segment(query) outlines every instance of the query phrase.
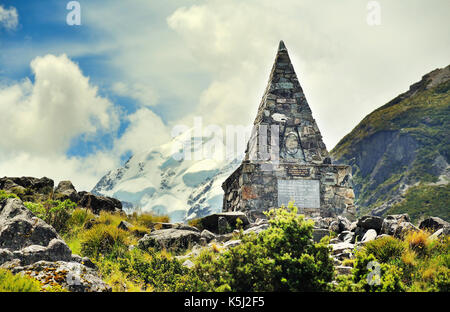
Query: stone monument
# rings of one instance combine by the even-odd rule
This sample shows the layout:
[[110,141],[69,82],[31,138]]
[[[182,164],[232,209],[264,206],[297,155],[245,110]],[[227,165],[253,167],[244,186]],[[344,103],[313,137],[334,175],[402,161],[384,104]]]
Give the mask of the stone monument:
[[252,219],[263,216],[263,212],[276,207],[287,206],[291,200],[299,208],[299,212],[311,217],[322,216],[344,215],[351,218],[355,215],[354,195],[351,183],[352,168],[347,165],[337,165],[332,163],[320,132],[296,75],[283,41],[281,41],[264,95],[260,104],[242,164],[221,184],[224,191],[223,211],[243,211]]

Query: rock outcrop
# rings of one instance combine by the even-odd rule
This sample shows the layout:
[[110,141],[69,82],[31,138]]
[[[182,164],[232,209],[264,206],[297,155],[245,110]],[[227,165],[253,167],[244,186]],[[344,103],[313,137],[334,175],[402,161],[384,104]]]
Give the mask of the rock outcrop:
[[[442,194],[448,187],[450,172],[450,161],[446,146],[449,135],[449,124],[448,104],[450,100],[450,65],[443,68],[437,69],[423,76],[419,82],[415,83],[405,92],[369,114],[348,134],[342,139],[330,153],[336,162],[353,166],[353,177],[359,182],[354,185],[355,199],[360,215],[367,214],[382,216],[398,213],[409,213],[411,219],[415,222],[428,215],[438,216],[444,219],[449,217],[446,205],[428,205],[430,193]],[[424,202],[424,210],[411,209],[407,206],[400,207],[401,203],[408,199],[408,194],[414,191],[419,195],[411,199],[416,203]],[[432,207],[432,211],[426,211]]]
[[83,191],[78,193],[80,197],[79,205],[91,209],[95,214],[99,214],[101,212],[99,211],[120,212],[122,209],[122,203],[118,200],[114,198],[110,197],[100,196],[87,192]]
[[97,195],[92,193],[83,191],[77,192],[71,181],[61,181],[54,189],[54,181],[45,177],[40,178],[28,177],[4,177],[0,179],[0,189],[18,195],[23,201],[44,201],[50,198],[51,199],[64,201],[64,200],[68,199],[82,207],[90,209],[96,214],[98,214],[102,211],[114,212],[118,212],[122,211],[122,203],[115,198]]
[[8,269],[15,273],[22,273],[34,277],[45,285],[59,285],[66,288],[70,291],[109,291],[112,289],[100,279],[92,262],[87,258],[82,258],[76,255],[72,255],[72,251],[56,232],[54,228],[35,216],[23,204],[19,199],[11,198],[0,201],[0,267]]

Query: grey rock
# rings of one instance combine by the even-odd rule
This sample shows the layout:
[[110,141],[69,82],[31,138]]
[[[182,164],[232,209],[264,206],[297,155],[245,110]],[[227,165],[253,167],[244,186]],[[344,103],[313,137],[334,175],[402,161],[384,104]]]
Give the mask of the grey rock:
[[23,205],[22,200],[11,198],[0,202],[0,248],[6,248],[12,250],[18,250],[33,245],[49,246],[50,241],[56,238],[60,240],[60,238],[56,231],[49,225],[40,219],[36,217]]
[[338,222],[339,233],[345,231],[350,231],[351,227],[351,222],[346,218],[342,216],[338,216],[337,218],[338,218],[337,222]]
[[258,234],[264,231],[269,228],[269,224],[265,223],[264,223],[257,226],[251,227],[244,231],[243,233],[244,235],[253,232],[257,234]]
[[410,222],[410,218],[408,214],[398,214],[396,215],[389,215],[384,218],[381,230],[381,234],[394,235],[395,232],[397,227],[398,227],[401,222]]
[[236,226],[237,219],[241,220],[244,227],[250,223],[245,213],[241,212],[224,212],[222,213],[213,214],[199,219],[203,229],[206,229],[214,233],[222,234],[224,233],[219,233],[219,218],[224,218],[230,226],[232,231]]
[[419,227],[419,229],[426,230],[428,230],[434,232],[445,227],[450,227],[450,224],[442,219],[438,217],[429,217],[420,222]]
[[203,230],[201,233],[201,238],[204,238],[205,239],[207,243],[216,238],[216,235],[213,233],[207,230]]
[[146,235],[138,241],[138,248],[145,250],[149,248],[164,249],[183,250],[188,248],[195,243],[199,243],[201,235],[197,232],[193,231],[176,229],[166,229],[162,230],[156,230]]
[[70,200],[76,203],[80,200],[80,197],[77,192],[71,181],[61,181],[55,189],[54,194],[55,192],[55,197],[56,197],[61,200],[69,199]]
[[40,178],[28,177],[5,177],[0,179],[0,189],[7,190],[11,190],[15,188],[18,188],[23,190],[28,189],[40,194],[49,194],[53,189],[54,185],[54,181],[48,178],[44,177]]
[[332,254],[334,255],[339,254],[345,252],[352,252],[352,249],[353,251],[355,245],[347,242],[340,242],[342,243],[332,244],[331,243],[332,250]]
[[241,244],[241,240],[232,240],[225,242],[223,245],[224,248],[231,248],[237,246]]
[[382,226],[383,222],[383,218],[376,216],[364,216],[359,219],[358,218],[357,226],[367,230],[372,229],[373,229],[379,233],[380,233]]
[[79,203],[81,207],[89,208],[93,213],[98,214],[102,211],[114,212],[118,212],[122,210],[122,203],[118,200],[114,198],[96,195],[89,192],[82,191],[77,194],[81,197]]
[[329,227],[329,230],[336,233],[340,233],[339,225],[338,221],[335,221],[331,222],[331,223]]
[[315,228],[313,230],[313,241],[316,242],[320,242],[321,239],[326,236],[329,236],[331,231],[327,229]]
[[20,199],[7,199],[0,202],[0,266],[15,273],[23,272],[41,281],[46,285],[57,284],[71,291],[111,291],[110,287],[101,280],[97,273],[95,265],[88,259],[72,254],[71,250],[52,227],[33,215],[23,204]]
[[127,231],[130,231],[133,226],[132,224],[124,220],[122,220],[117,227],[120,229]]
[[334,238],[330,240],[330,244],[337,244],[343,242],[338,238]]
[[345,242],[352,242],[354,238],[355,234],[354,232],[346,231],[342,231],[338,236],[339,240]]
[[376,239],[377,235],[377,232],[373,229],[369,229],[364,235],[361,242],[364,243],[366,243],[375,239]]
[[44,261],[40,261],[29,265],[21,266],[17,266],[17,263],[7,263],[2,266],[3,268],[8,269],[14,273],[26,272],[30,276],[40,281],[46,286],[49,286],[57,284],[67,289],[72,292],[111,292],[111,287],[102,281],[95,270],[77,262],[70,262],[58,261],[54,262]]

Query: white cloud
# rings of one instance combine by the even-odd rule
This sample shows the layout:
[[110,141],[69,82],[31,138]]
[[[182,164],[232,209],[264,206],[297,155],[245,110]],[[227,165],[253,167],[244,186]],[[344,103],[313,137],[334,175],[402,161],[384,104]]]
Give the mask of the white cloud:
[[112,131],[117,127],[117,117],[112,103],[97,94],[97,88],[89,84],[89,79],[82,74],[77,64],[73,63],[66,55],[57,56],[47,55],[43,57],[36,57],[30,64],[35,78],[34,83],[27,79],[20,83],[11,86],[0,88],[0,124],[4,125],[0,139],[0,146],[3,151],[23,151],[41,155],[61,153],[67,150],[70,145],[72,139],[80,135],[90,136],[95,134],[100,130]]
[[0,28],[3,27],[8,30],[13,30],[17,28],[18,24],[18,14],[16,8],[12,7],[8,9],[7,9],[0,5]]
[[65,55],[56,56],[50,54],[43,57],[36,57],[31,63],[31,68],[34,75],[34,82],[27,78],[14,84],[0,85],[0,123],[2,127],[2,135],[0,135],[0,174],[10,176],[46,176],[53,179],[57,182],[66,179],[71,180],[79,190],[90,190],[102,175],[120,165],[120,156],[127,151],[136,152],[143,149],[160,145],[170,139],[170,132],[159,117],[148,108],[142,107],[128,116],[120,116],[129,120],[129,126],[120,138],[114,138],[112,150],[97,150],[87,156],[79,157],[68,157],[66,153],[74,138],[88,139],[103,133],[110,133],[114,135],[119,125],[119,114],[113,103],[98,94],[97,87],[91,84],[88,77],[84,76],[79,67]]
[[159,116],[158,116],[148,108],[141,108],[127,117],[130,123],[126,131],[115,143],[115,148],[118,154],[128,151],[135,153],[164,143],[171,139],[169,130],[164,124]]
[[144,106],[154,106],[158,100],[158,96],[153,88],[150,86],[139,83],[130,84],[123,82],[115,82],[112,87],[112,91],[118,95],[123,96],[127,96],[139,101],[140,104]]
[[87,138],[96,134],[100,131],[106,132],[115,131],[118,125],[118,117],[113,105],[110,101],[98,95],[97,88],[89,83],[89,78],[84,76],[77,65],[65,55],[58,56],[48,55],[35,58],[31,63],[31,68],[34,75],[34,81],[27,79],[12,85],[0,86],[0,123],[2,127],[2,133],[0,137],[0,171],[2,175],[18,176],[22,175],[37,176],[47,176],[56,180],[69,179],[77,186],[83,189],[89,189],[101,175],[118,164],[116,156],[108,153],[98,152],[85,158],[77,157],[68,158],[65,154],[73,139],[82,136]]

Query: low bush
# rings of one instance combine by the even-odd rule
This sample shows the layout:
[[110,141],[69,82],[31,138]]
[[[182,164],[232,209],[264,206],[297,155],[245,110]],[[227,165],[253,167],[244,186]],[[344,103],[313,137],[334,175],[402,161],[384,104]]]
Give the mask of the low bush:
[[9,271],[0,268],[0,292],[37,292],[41,291],[42,287],[40,283],[36,280],[30,277],[18,274],[14,274]]
[[24,202],[24,205],[39,218],[40,218],[47,223],[53,226],[57,232],[62,234],[68,230],[68,222],[76,206],[77,205],[68,199],[62,202],[58,200],[48,200],[42,203]]
[[4,191],[5,190],[0,190],[0,201],[4,199],[13,198],[19,198],[16,194]]
[[379,239],[373,240],[369,242],[365,245],[366,250],[368,254],[374,254],[375,258],[384,263],[388,263],[392,261],[396,261],[400,259],[401,256],[406,249],[405,243],[391,236],[387,236]]
[[268,212],[270,227],[259,235],[253,234],[245,235],[242,239],[242,243],[220,254],[211,251],[211,255],[205,254],[197,259],[195,266],[193,270],[203,283],[202,286],[207,285],[213,290],[252,291],[326,291],[333,276],[333,265],[329,254],[330,250],[326,239],[317,244],[312,241],[313,222],[305,221],[303,216],[297,214],[297,208],[291,204],[286,208],[275,209]]
[[90,257],[95,259],[102,255],[106,257],[117,257],[125,254],[128,249],[128,245],[130,244],[129,234],[125,231],[113,225],[97,224],[90,229],[86,231],[82,234],[80,243],[81,247],[81,254],[84,256]]

